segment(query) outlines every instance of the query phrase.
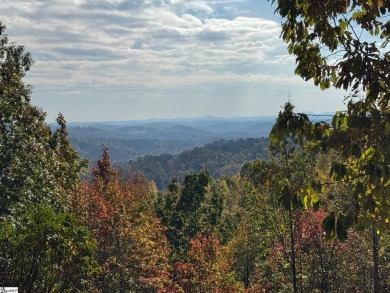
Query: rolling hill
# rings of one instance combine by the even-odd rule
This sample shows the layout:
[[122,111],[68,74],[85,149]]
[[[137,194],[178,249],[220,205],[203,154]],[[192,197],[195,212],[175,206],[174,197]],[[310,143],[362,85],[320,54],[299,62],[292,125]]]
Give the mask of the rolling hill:
[[90,122],[68,123],[69,136],[70,140],[81,156],[87,159],[92,163],[99,159],[101,155],[103,146],[109,147],[111,159],[115,162],[126,162],[146,155],[175,154],[219,140],[229,140],[243,138],[254,138],[267,137],[275,119],[274,117],[240,117],[228,118],[204,117],[202,118],[191,118],[152,120],[125,121],[111,122]]

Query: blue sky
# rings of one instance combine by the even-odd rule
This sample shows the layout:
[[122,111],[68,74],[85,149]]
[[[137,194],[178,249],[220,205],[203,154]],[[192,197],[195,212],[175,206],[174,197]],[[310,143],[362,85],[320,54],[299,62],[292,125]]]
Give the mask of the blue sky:
[[36,62],[25,80],[34,86],[32,101],[46,112],[48,121],[54,120],[58,112],[62,112],[68,121],[130,120],[156,118],[199,117],[208,115],[225,117],[242,116],[276,115],[290,95],[298,111],[325,112],[343,109],[343,91],[330,90],[323,92],[312,84],[294,76],[294,57],[288,55],[286,45],[280,39],[280,18],[273,14],[274,8],[267,0],[211,0],[207,1],[185,0],[65,0],[35,1],[0,0],[0,19],[8,28],[9,39],[25,46]]

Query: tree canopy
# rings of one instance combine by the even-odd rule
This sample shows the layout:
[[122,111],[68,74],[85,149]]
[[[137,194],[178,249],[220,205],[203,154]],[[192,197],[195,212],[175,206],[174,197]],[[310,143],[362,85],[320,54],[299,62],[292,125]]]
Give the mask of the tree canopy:
[[17,209],[25,209],[26,204],[44,202],[52,204],[63,196],[66,189],[74,188],[79,179],[79,174],[84,165],[70,144],[67,139],[67,132],[64,117],[60,114],[57,120],[59,127],[53,134],[45,121],[45,112],[30,103],[31,87],[23,82],[23,78],[33,63],[31,56],[23,47],[9,41],[5,31],[5,26],[0,22],[0,167],[0,216],[17,213]]
[[5,31],[5,26],[0,22],[0,261],[0,285],[12,286],[17,285],[22,290],[28,292],[57,292],[76,288],[82,290],[85,285],[86,278],[96,270],[96,262],[92,259],[95,248],[88,230],[77,222],[74,216],[67,212],[68,207],[66,202],[68,195],[78,187],[80,172],[83,168],[84,164],[68,141],[64,117],[60,113],[57,119],[58,129],[53,132],[45,122],[45,113],[30,103],[31,87],[22,81],[33,62],[31,56],[23,47],[9,41]]
[[[316,150],[337,152],[338,156],[331,164],[331,173],[334,181],[342,182],[349,185],[354,193],[353,200],[346,203],[339,217],[355,221],[363,218],[370,223],[384,223],[390,221],[388,192],[390,187],[390,154],[388,146],[390,141],[390,114],[389,95],[390,74],[389,67],[390,57],[388,49],[390,34],[390,24],[388,16],[390,5],[390,1],[315,1],[311,0],[295,1],[281,1],[272,1],[276,6],[276,12],[282,16],[282,37],[288,44],[288,51],[296,56],[296,66],[295,73],[307,80],[311,79],[324,90],[332,86],[352,91],[345,99],[348,100],[347,109],[336,113],[331,122],[324,121],[312,122],[307,115],[296,113],[286,108],[271,132],[271,140],[282,140],[292,132],[300,145]],[[335,225],[328,231],[336,229]],[[326,181],[321,184],[327,185]]]
[[[22,81],[33,62],[24,48],[8,41],[4,27],[0,22],[0,285],[15,286],[26,292],[244,292],[372,292],[388,292],[390,284],[390,233],[388,227],[390,220],[390,118],[388,101],[389,91],[389,55],[386,51],[389,37],[389,1],[370,0],[366,2],[355,1],[273,0],[283,18],[282,36],[289,45],[289,52],[298,56],[296,73],[325,89],[331,86],[352,90],[346,111],[337,112],[330,121],[311,121],[308,115],[296,112],[289,101],[279,114],[270,136],[270,160],[246,162],[239,174],[215,179],[205,169],[216,167],[237,148],[241,159],[251,159],[248,149],[263,148],[264,142],[215,143],[204,149],[185,153],[179,161],[185,171],[184,157],[198,157],[194,162],[203,172],[183,174],[183,179],[172,178],[167,189],[158,192],[155,184],[136,172],[131,173],[124,181],[119,171],[112,167],[107,148],[103,149],[103,157],[91,171],[93,177],[80,183],[79,176],[84,164],[70,144],[64,116],[57,117],[58,128],[52,132],[45,122],[45,113],[30,103],[31,88]],[[161,156],[161,161],[172,171],[175,164],[173,157]],[[263,152],[256,151],[252,153],[257,159]]]
[[282,31],[281,36],[288,45],[288,52],[296,56],[296,67],[295,72],[306,80],[313,79],[314,83],[324,89],[333,86],[337,88],[352,89],[355,95],[361,91],[365,93],[364,108],[367,110],[378,107],[380,111],[389,111],[389,87],[390,75],[389,71],[390,59],[388,48],[390,37],[390,24],[388,15],[390,10],[390,2],[382,0],[359,1],[355,0],[326,0],[322,1],[308,0],[291,1],[287,0],[271,0],[276,6],[276,11],[282,18]]

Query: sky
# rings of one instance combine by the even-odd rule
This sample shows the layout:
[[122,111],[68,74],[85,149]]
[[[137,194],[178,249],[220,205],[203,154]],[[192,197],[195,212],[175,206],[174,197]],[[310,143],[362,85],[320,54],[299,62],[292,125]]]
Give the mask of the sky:
[[345,92],[333,90],[324,91],[294,75],[295,57],[287,54],[287,46],[280,38],[280,16],[273,14],[275,7],[265,0],[61,0],[32,1],[0,0],[0,20],[6,27],[9,40],[24,46],[36,62],[24,80],[33,86],[32,103],[47,112],[47,121],[54,121],[59,111],[63,113],[67,121],[114,121],[143,119],[215,116],[222,117],[276,115],[289,97],[298,111],[321,113],[344,109],[343,100]]

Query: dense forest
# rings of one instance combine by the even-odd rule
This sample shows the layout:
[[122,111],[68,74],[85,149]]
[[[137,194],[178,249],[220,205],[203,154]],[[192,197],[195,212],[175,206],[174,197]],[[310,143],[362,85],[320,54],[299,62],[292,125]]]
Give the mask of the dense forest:
[[[125,180],[111,161],[109,149],[103,148],[102,155],[90,171],[91,179],[81,179],[80,174],[85,173],[87,164],[71,145],[67,125],[62,114],[58,115],[56,129],[45,123],[45,112],[31,104],[31,88],[22,81],[33,63],[30,55],[24,48],[8,40],[4,24],[0,25],[0,287],[18,287],[21,292],[373,292],[390,292],[390,123],[389,54],[383,51],[389,41],[390,26],[382,21],[390,12],[390,3],[386,1],[305,1],[273,1],[282,19],[282,38],[287,42],[290,53],[296,56],[296,73],[324,89],[332,86],[352,91],[347,104],[347,110],[338,112],[326,121],[312,120],[310,116],[296,112],[291,102],[287,102],[278,115],[269,136],[268,158],[261,158],[267,140],[243,140],[211,143],[206,147],[172,157],[172,166],[189,154],[193,157],[188,164],[196,164],[196,153],[202,152],[210,162],[218,162],[243,145],[257,157],[242,164],[237,174],[213,178],[207,169],[213,167],[206,164],[178,178],[174,175],[163,190],[158,190],[155,183],[138,170],[130,170]],[[368,43],[353,33],[358,26],[365,33],[377,36],[382,43]],[[331,52],[346,51],[339,61],[330,65],[320,45]],[[365,98],[354,99],[359,91]],[[165,156],[152,158],[158,162]],[[238,151],[238,157],[247,156]]]
[[268,139],[264,138],[257,139],[251,138],[246,139],[230,140],[229,141],[221,140],[174,155],[168,154],[164,154],[157,156],[150,155],[138,158],[125,164],[117,164],[118,168],[122,170],[123,175],[129,174],[131,170],[141,171],[149,179],[153,180],[159,189],[165,188],[169,183],[172,177],[176,177],[182,180],[186,174],[198,172],[202,170],[207,170],[213,178],[218,178],[224,176],[229,176],[237,174],[242,166],[245,162],[257,159],[267,159],[268,155]]
[[[110,148],[111,160],[115,162],[122,162],[136,159],[146,155],[177,154],[187,150],[220,140],[232,140],[242,138],[251,138],[268,137],[270,131],[275,120],[275,117],[244,117],[222,118],[213,117],[170,119],[159,119],[109,122],[91,123],[69,123],[68,128],[70,141],[81,157],[86,159],[93,163],[100,159],[102,146],[107,146]],[[51,127],[53,131],[58,127],[54,123]]]

